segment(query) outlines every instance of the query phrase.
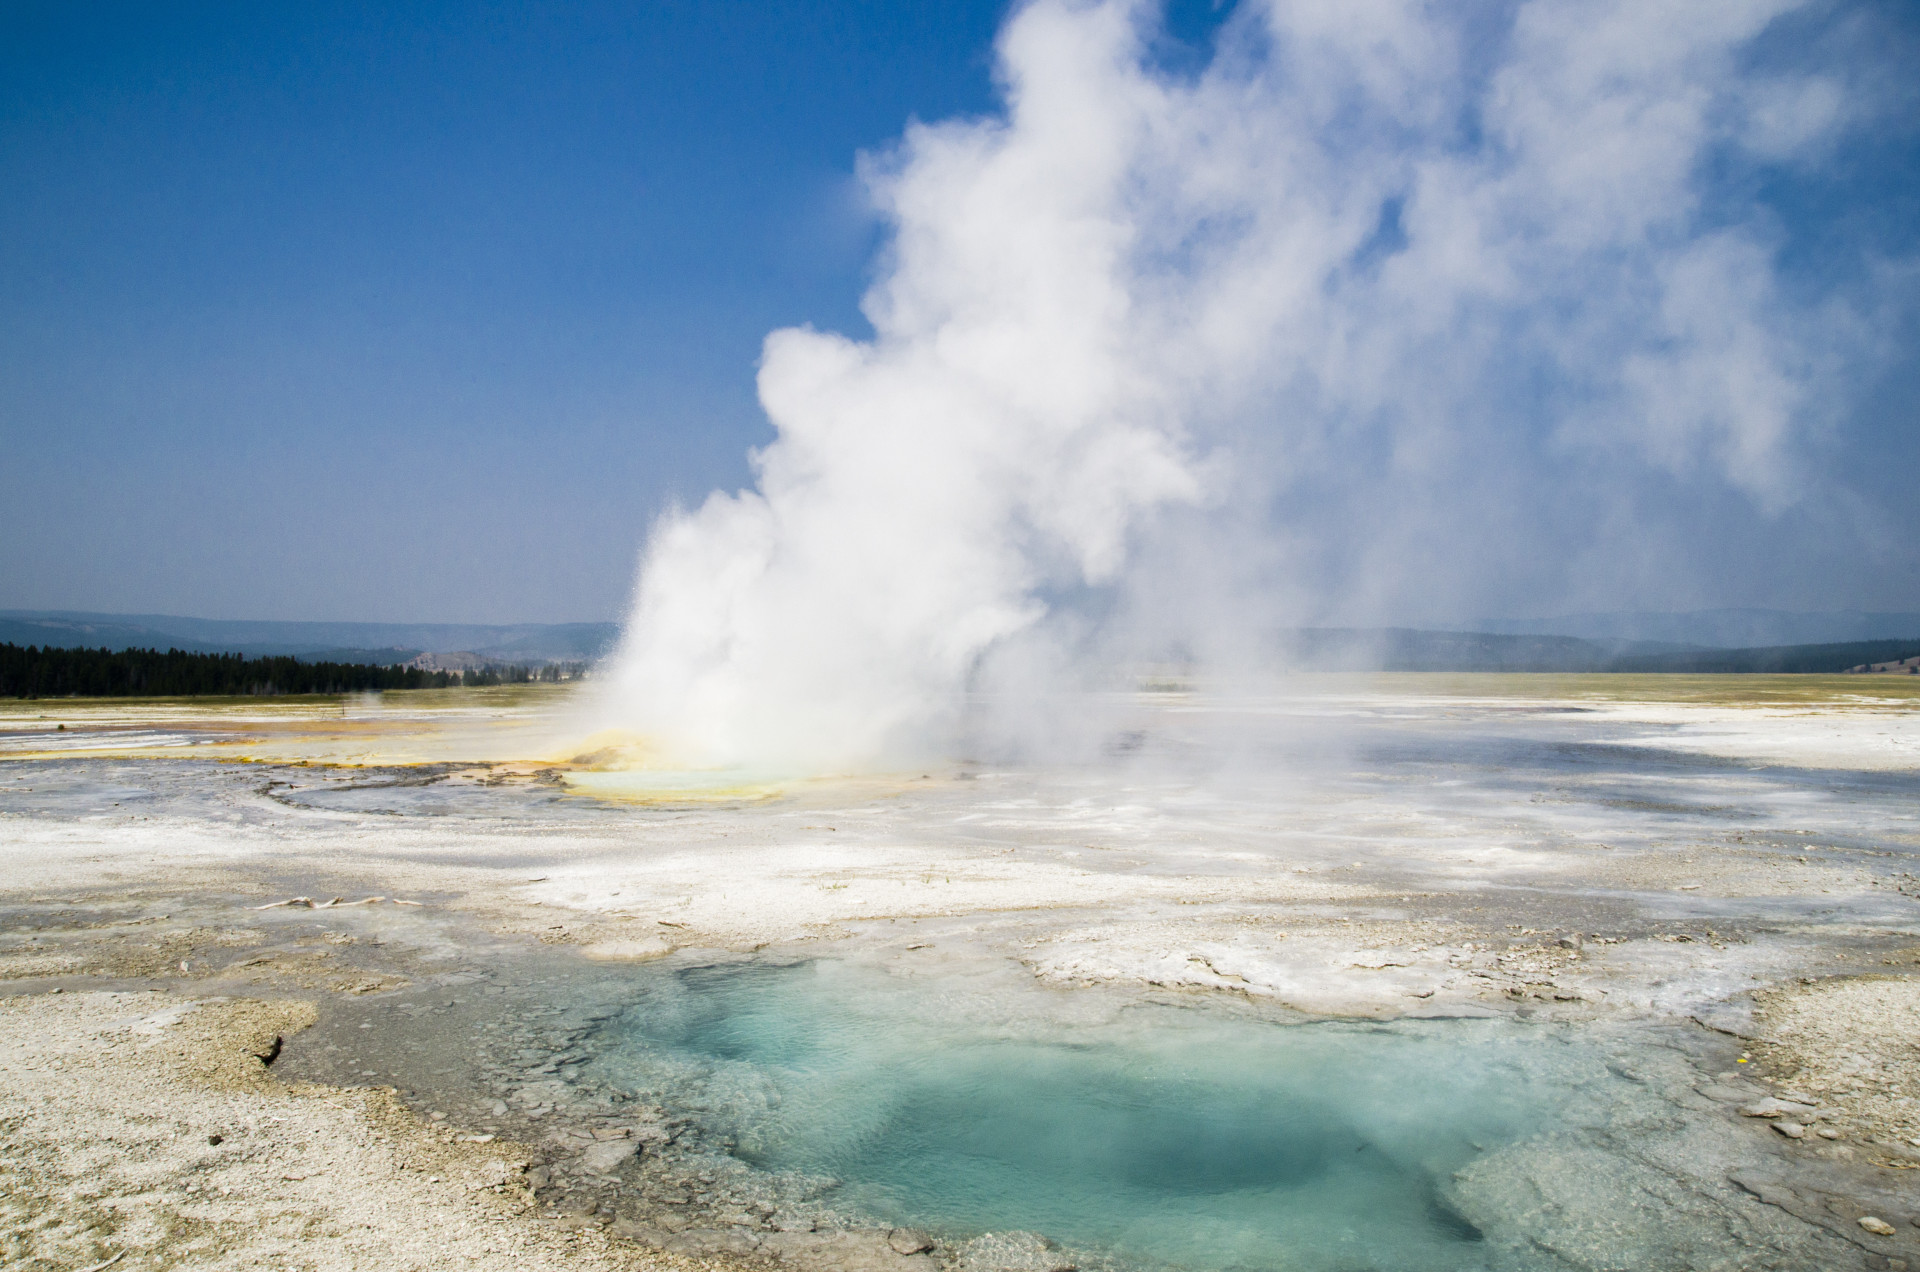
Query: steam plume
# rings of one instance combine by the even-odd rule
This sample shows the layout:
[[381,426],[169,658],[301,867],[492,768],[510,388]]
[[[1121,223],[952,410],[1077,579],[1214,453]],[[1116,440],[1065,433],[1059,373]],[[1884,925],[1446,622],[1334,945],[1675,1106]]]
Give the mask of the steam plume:
[[1779,508],[1797,497],[1800,436],[1818,420],[1847,313],[1782,300],[1768,223],[1756,207],[1705,207],[1708,167],[1790,163],[1818,153],[1851,118],[1845,85],[1816,71],[1754,72],[1749,50],[1793,3],[1535,0],[1468,22],[1460,9],[1390,0],[1243,4],[1219,34],[1207,69],[1187,76],[1155,68],[1153,14],[1139,5],[1039,0],[1016,13],[998,43],[1004,114],[913,127],[863,174],[893,237],[865,306],[873,339],[788,329],[768,337],[758,388],[778,438],[756,456],[757,486],[663,518],[648,547],[624,646],[609,673],[612,708],[689,759],[849,766],[940,743],[982,662],[1072,639],[1212,644],[1283,616],[1360,615],[1544,568],[1515,546],[1582,521],[1599,541],[1628,520],[1649,476]]

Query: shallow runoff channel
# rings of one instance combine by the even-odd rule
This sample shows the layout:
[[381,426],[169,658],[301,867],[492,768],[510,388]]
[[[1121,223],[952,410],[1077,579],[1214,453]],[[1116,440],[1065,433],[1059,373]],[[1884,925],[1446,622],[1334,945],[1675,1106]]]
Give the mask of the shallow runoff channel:
[[1730,1207],[1706,1186],[1750,1153],[1750,1141],[1698,1087],[1733,1065],[1737,1047],[1707,1030],[1462,1016],[1388,1021],[1319,1021],[1231,996],[1047,985],[984,952],[905,961],[856,947],[831,957],[691,951],[614,971],[549,951],[379,1003],[343,999],[288,1049],[288,1074],[339,1083],[393,1082],[422,1110],[476,1135],[503,1136],[535,1147],[533,1182],[548,1212],[680,1252],[851,1268],[876,1249],[887,1264],[1024,1272],[1030,1269],[1507,1269],[1658,1266],[1813,1267],[1829,1254],[1819,1233],[1766,1206]]

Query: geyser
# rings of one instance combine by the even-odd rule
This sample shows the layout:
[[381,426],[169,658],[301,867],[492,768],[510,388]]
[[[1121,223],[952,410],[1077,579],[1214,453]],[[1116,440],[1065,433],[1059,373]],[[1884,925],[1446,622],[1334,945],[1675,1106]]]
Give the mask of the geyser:
[[789,328],[767,338],[758,390],[778,437],[755,455],[756,486],[662,518],[647,547],[624,644],[606,675],[608,721],[645,732],[681,762],[841,768],[940,751],[952,738],[969,685],[1058,685],[1057,668],[1131,659],[1173,643],[1214,661],[1257,657],[1269,626],[1527,594],[1567,601],[1565,559],[1579,554],[1586,587],[1629,581],[1733,504],[1776,509],[1799,497],[1800,435],[1841,397],[1852,319],[1841,297],[1788,300],[1776,276],[1774,222],[1758,203],[1715,197],[1746,174],[1802,161],[1859,120],[1837,76],[1753,55],[1792,0],[1674,6],[1534,0],[1492,14],[1405,2],[1240,4],[1197,74],[1166,70],[1148,5],[1041,0],[1018,9],[998,42],[1003,114],[915,126],[862,170],[892,239],[864,303],[871,339]]

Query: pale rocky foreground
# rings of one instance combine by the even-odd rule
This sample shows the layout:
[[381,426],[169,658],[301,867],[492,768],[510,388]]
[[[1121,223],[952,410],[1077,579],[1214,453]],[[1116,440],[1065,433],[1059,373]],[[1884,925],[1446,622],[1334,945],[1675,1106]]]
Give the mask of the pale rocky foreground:
[[[834,1229],[741,1192],[738,1210],[625,1209],[606,1200],[678,1170],[632,1110],[583,1108],[572,1130],[536,1102],[491,1115],[488,1094],[436,1123],[350,1052],[390,1034],[464,1052],[458,1021],[379,1012],[529,949],[609,969],[689,949],[840,953],[931,968],[1014,962],[1047,983],[1230,994],[1332,1016],[1509,1013],[1600,1025],[1684,1024],[1724,1043],[1724,1064],[1696,1078],[1747,1165],[1721,1172],[1713,1206],[1760,1206],[1868,1268],[1920,1267],[1920,1067],[1919,696],[1865,696],[1737,677],[1752,699],[1646,700],[1490,689],[1465,678],[1473,692],[1437,682],[1324,694],[1266,709],[1273,735],[1211,768],[1191,763],[1225,715],[1177,696],[1149,702],[1146,760],[1046,770],[974,766],[731,794],[600,803],[568,792],[564,766],[462,758],[460,737],[436,732],[431,763],[393,763],[352,725],[353,767],[313,730],[166,705],[161,722],[77,712],[57,751],[24,703],[0,768],[5,920],[0,969],[14,993],[0,1007],[10,1258],[58,1268],[197,1266],[681,1266],[685,1257],[823,1267],[1039,1268],[1055,1258],[1033,1237],[1005,1233],[976,1248],[921,1248],[917,1234]],[[332,1087],[286,1089],[247,1052],[307,1017],[383,1021],[381,1029],[307,1033],[309,1053],[339,1055]],[[462,1057],[502,1091],[534,1089],[511,1057]],[[257,910],[299,895],[321,904]]]
[[0,1175],[7,1266],[73,1268],[94,1266],[341,1269],[679,1269],[689,1263],[609,1240],[593,1225],[557,1228],[528,1220],[523,1161],[509,1149],[450,1144],[381,1091],[290,1088],[274,1081],[262,1061],[277,1037],[307,1025],[313,1012],[299,1003],[216,999],[137,991],[18,997],[0,1001],[0,1122],[7,1144]]

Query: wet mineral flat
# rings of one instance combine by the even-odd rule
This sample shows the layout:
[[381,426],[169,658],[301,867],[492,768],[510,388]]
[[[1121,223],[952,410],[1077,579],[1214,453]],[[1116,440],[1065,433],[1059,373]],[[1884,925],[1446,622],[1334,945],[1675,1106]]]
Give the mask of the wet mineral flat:
[[[1845,1266],[1845,1260],[1915,1258],[1909,1167],[1920,1157],[1913,969],[1920,956],[1920,691],[1890,677],[1321,676],[1230,697],[1193,689],[1103,697],[1055,751],[988,750],[907,770],[823,776],[677,769],[644,740],[600,731],[569,690],[475,691],[297,702],[13,703],[0,716],[0,818],[7,864],[0,969],[17,993],[102,986],[191,996],[299,993],[318,1001],[320,1023],[287,1043],[287,1071],[338,1085],[386,1083],[459,1135],[521,1144],[537,1202],[673,1250],[821,1265],[867,1259],[1010,1268],[1061,1259],[1189,1266]],[[709,1024],[681,1029],[659,1006],[677,994],[712,1009]],[[904,1253],[864,1235],[924,1227],[932,1247]],[[1096,1147],[1062,1148],[1060,1116]],[[1891,1238],[1854,1221],[1894,1213]],[[1788,1114],[1741,1116],[1771,1096]]]

